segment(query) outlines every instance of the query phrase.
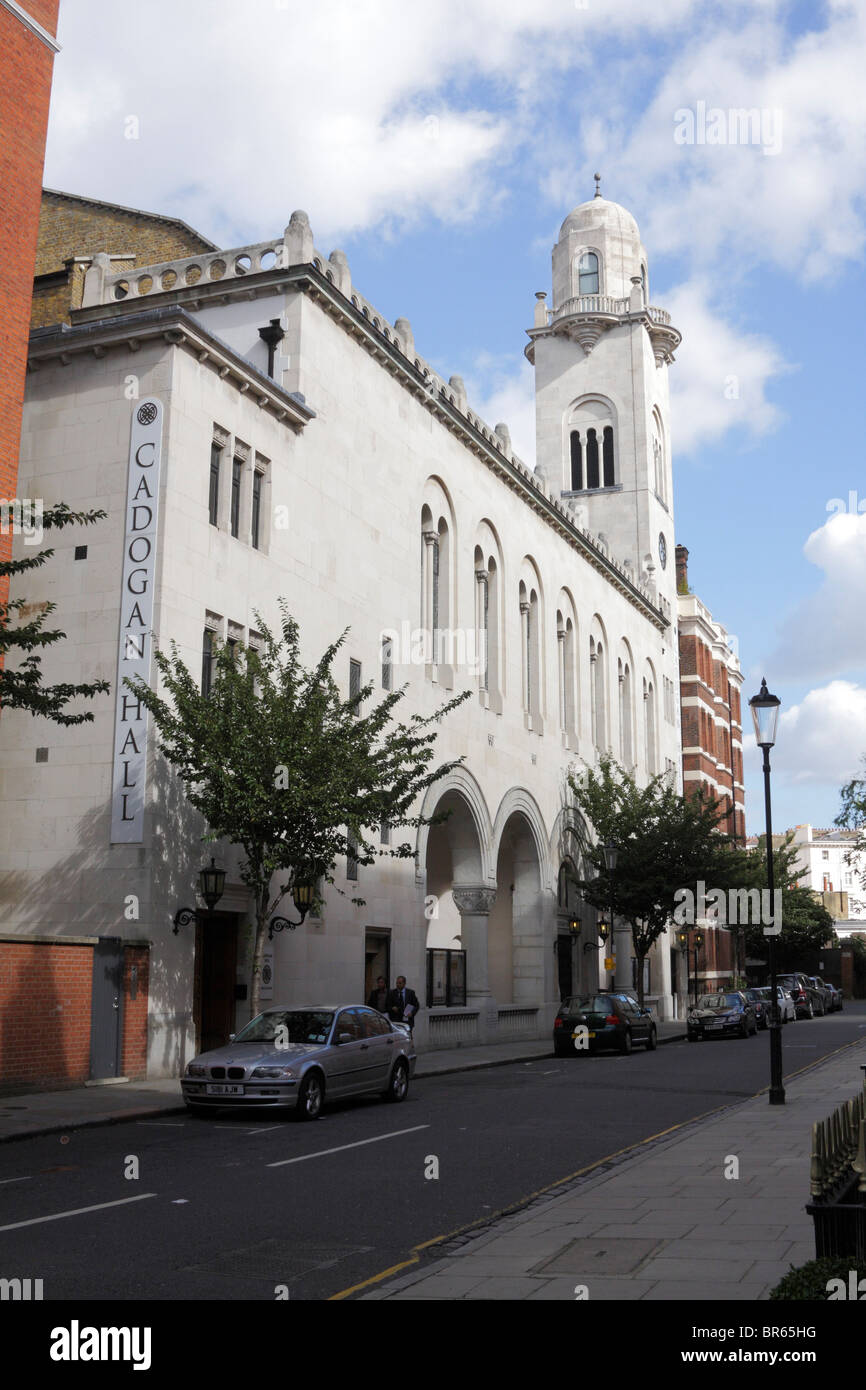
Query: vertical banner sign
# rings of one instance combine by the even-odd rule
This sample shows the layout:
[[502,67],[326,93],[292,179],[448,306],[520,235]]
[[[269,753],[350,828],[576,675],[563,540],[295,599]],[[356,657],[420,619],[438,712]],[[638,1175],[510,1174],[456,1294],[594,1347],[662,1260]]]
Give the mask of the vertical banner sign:
[[143,837],[147,744],[147,711],[139,699],[123,682],[126,677],[140,676],[148,682],[151,666],[153,603],[155,576],[163,409],[161,401],[150,398],[136,404],[132,419],[124,541],[116,695],[116,712],[113,759],[111,843],[142,843]]

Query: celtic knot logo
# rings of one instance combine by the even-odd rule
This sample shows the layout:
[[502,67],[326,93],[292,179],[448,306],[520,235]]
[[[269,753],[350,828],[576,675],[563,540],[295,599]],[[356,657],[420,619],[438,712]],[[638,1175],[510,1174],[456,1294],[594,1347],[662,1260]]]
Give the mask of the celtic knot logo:
[[142,425],[148,425],[153,422],[157,415],[157,407],[152,403],[149,402],[142,405],[137,412],[137,420]]

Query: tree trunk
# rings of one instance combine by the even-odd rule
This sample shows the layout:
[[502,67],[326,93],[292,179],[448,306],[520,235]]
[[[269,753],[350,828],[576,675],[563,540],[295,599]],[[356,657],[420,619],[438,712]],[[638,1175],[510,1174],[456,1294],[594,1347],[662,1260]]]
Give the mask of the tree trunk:
[[640,948],[636,946],[637,976],[637,987],[638,1001],[642,1010],[644,1006],[644,977],[643,964],[647,953],[641,953]]
[[267,938],[267,911],[268,887],[257,895],[256,908],[256,934],[253,958],[251,988],[251,1017],[256,1017],[260,1011],[260,994],[264,951]]

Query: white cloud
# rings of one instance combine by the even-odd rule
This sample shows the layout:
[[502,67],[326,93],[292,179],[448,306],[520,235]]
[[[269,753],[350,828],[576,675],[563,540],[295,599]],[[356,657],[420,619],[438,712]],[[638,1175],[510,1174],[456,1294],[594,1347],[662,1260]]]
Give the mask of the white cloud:
[[673,324],[684,334],[670,373],[674,456],[694,451],[698,446],[715,441],[732,428],[740,427],[752,436],[767,434],[779,424],[780,412],[767,398],[768,387],[787,367],[777,346],[765,336],[746,333],[729,323],[712,307],[709,286],[699,280],[682,285],[664,297],[665,307],[670,311]]
[[536,459],[536,428],[534,370],[526,360],[515,370],[511,358],[505,364],[486,355],[480,355],[466,380],[467,392],[470,406],[491,428],[501,421],[509,426],[513,450],[523,463],[532,468]]
[[778,647],[769,663],[782,677],[825,676],[866,669],[866,515],[839,508],[859,505],[856,492],[851,499],[828,499],[828,506],[833,512],[828,521],[809,536],[803,549],[804,556],[824,573],[823,581],[817,591],[798,604],[783,622]]
[[[866,688],[850,681],[835,680],[820,688],[810,690],[798,705],[782,710],[776,744],[771,753],[773,776],[792,786],[839,787],[858,773],[866,748]],[[755,780],[760,765],[761,756],[752,736],[744,739],[744,759],[747,770]]]

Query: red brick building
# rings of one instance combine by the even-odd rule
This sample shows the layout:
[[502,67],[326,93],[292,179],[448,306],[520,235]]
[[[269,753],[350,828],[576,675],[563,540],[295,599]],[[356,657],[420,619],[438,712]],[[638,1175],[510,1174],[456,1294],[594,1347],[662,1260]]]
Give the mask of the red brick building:
[[[0,161],[0,499],[16,498],[21,418],[45,147],[54,57],[59,47],[55,40],[59,0],[0,0]],[[0,532],[0,560],[11,557],[11,534]],[[8,583],[0,579],[0,604],[8,597]]]
[[[684,793],[694,795],[701,787],[717,798],[726,811],[720,827],[745,845],[745,825],[741,704],[742,671],[730,637],[688,585],[688,549],[680,544],[676,548],[680,674],[680,695]],[[705,939],[698,963],[699,989],[711,990],[734,982],[736,933],[702,923]]]

